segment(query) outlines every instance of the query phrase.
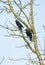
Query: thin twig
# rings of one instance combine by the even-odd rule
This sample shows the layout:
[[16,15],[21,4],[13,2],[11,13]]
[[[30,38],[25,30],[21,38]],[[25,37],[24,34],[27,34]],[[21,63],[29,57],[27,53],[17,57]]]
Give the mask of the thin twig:
[[27,21],[29,21],[27,15],[25,13],[15,0],[14,1],[16,5],[17,5],[20,10],[24,15],[26,17]]
[[0,62],[0,65],[1,65],[5,58],[4,56]]

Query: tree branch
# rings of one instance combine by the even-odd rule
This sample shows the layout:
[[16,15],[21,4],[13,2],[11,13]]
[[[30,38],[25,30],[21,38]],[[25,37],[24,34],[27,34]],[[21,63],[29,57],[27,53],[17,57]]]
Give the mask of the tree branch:
[[31,27],[26,24],[20,17],[16,12],[15,10],[14,12],[14,10],[10,1],[11,0],[7,0],[9,6],[11,11],[18,20],[24,24],[27,28],[31,30]]
[[17,4],[16,0],[14,0],[15,3],[24,15],[26,18],[28,22],[29,20],[27,16],[21,7]]
[[45,65],[43,62],[40,52],[38,48],[38,46],[36,34],[34,23],[34,19],[33,10],[33,0],[30,0],[31,5],[30,6],[30,13],[31,17],[30,15],[31,19],[31,23],[32,29],[34,32],[33,34],[34,44],[36,54],[39,60],[40,65]]

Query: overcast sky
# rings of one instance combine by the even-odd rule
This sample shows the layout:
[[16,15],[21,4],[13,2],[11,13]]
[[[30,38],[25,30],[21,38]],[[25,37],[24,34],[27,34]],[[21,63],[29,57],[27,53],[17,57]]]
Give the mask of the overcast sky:
[[[24,57],[22,58],[27,57],[26,52],[27,52],[26,48],[23,48],[19,49],[21,48],[16,48],[16,46],[18,46],[19,44],[19,46],[24,44],[25,43],[23,39],[19,38],[6,37],[3,35],[7,34],[7,31],[4,29],[0,27],[0,62],[4,56],[5,58],[2,64],[0,65],[25,65],[26,61],[11,61],[10,62],[9,57],[14,58],[19,58]],[[43,46],[45,35],[43,34],[45,34],[44,30],[42,26],[43,25],[45,25],[45,0],[37,0],[39,1],[35,0],[35,3],[41,4],[39,6],[35,6],[34,4],[34,10],[35,8],[34,13],[35,14],[36,14],[34,18],[35,18],[35,26],[37,33],[38,40],[41,44],[42,49],[44,45]],[[14,22],[13,14],[12,16],[10,13],[10,15],[4,12],[0,14],[0,24],[4,24],[8,19],[9,22],[9,20],[13,22]],[[1,4],[0,6],[2,6]]]

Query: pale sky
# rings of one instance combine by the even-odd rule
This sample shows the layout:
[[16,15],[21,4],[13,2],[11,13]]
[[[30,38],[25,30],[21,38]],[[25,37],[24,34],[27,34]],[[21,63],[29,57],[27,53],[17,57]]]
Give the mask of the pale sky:
[[[3,62],[1,65],[25,65],[26,61],[11,61],[9,59],[10,56],[11,58],[20,58],[23,57],[24,58],[24,57],[27,57],[27,54],[26,54],[28,50],[26,50],[26,48],[16,48],[16,46],[18,46],[18,45],[20,46],[26,43],[25,43],[23,39],[19,38],[6,37],[4,35],[7,34],[7,32],[6,29],[4,29],[0,27],[0,62],[4,56],[5,58]],[[38,0],[39,1],[35,0],[35,3],[40,4],[39,6],[36,6],[34,5],[35,10],[34,10],[34,14],[36,14],[35,16],[35,28],[36,28],[36,30],[38,33],[37,32],[38,40],[39,40],[39,42],[41,43],[41,46],[43,48],[44,45],[43,44],[44,43],[45,33],[43,28],[42,25],[45,25],[45,0]],[[14,22],[14,18],[13,18],[13,15],[10,14],[10,15],[4,12],[0,14],[0,24],[4,24],[8,20],[8,21],[10,20],[11,21]],[[2,5],[1,6],[2,6]],[[36,13],[37,13],[37,14]]]

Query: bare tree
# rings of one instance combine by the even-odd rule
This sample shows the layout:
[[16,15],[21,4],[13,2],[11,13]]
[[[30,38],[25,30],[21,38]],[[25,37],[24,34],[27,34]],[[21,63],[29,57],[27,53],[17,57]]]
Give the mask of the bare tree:
[[[33,53],[38,57],[36,59],[38,60],[32,59],[31,57],[28,59],[28,58],[14,59],[11,60],[29,60],[30,63],[31,61],[33,65],[34,64],[39,65],[37,64],[41,65],[45,65],[44,60],[43,62],[42,56],[39,49],[38,44],[36,32],[34,23],[34,19],[33,6],[35,4],[36,6],[40,4],[36,4],[34,2],[34,0],[29,0],[29,2],[28,3],[24,3],[24,5],[21,1],[21,0],[16,1],[18,0],[12,0],[14,1],[8,0],[6,1],[0,0],[0,3],[4,4],[3,5],[2,4],[3,8],[0,8],[0,13],[1,13],[5,11],[8,13],[12,13],[14,16],[15,20],[17,20],[24,25],[24,28],[31,30],[32,34],[33,40],[32,42],[28,41],[28,39],[24,32],[23,31],[18,28],[20,27],[16,27],[15,24],[10,23],[12,22],[9,22],[14,28],[7,26],[9,25],[3,26],[5,25],[0,25],[2,27],[8,30],[8,35],[5,36],[11,36],[9,37],[13,36],[14,38],[14,36],[23,38],[23,39],[26,43],[25,47],[29,47],[27,48],[31,50],[29,51],[33,51],[31,52]],[[33,41],[33,43],[34,49],[31,44]],[[21,32],[18,34],[19,33],[16,34],[17,31]],[[16,11],[16,7],[17,5],[17,9]],[[28,14],[27,12],[28,9]],[[20,46],[23,47],[25,46]],[[14,3],[14,4],[13,5],[13,3]],[[23,19],[23,17],[24,17],[24,18]],[[25,23],[25,21],[26,21],[26,22]],[[10,33],[10,31],[11,31],[11,32]]]

